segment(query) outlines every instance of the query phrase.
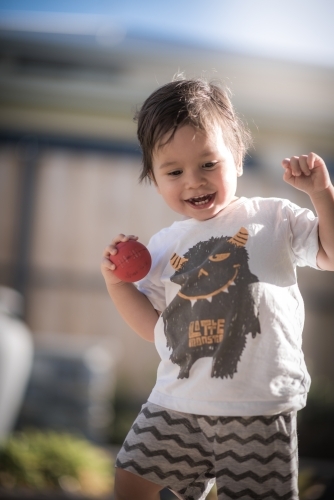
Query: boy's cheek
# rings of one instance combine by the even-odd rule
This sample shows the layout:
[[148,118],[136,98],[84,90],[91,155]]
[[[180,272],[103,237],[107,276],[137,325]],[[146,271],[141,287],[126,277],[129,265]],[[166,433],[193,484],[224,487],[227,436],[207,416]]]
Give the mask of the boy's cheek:
[[161,194],[160,188],[159,187],[154,177],[152,178],[151,179],[151,180],[154,185],[154,186],[159,194]]

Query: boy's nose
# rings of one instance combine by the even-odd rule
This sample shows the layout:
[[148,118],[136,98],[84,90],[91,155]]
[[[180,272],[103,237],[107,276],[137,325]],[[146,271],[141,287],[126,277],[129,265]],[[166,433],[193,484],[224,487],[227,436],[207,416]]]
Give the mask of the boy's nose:
[[192,171],[187,173],[186,182],[188,188],[197,188],[205,184],[207,182],[206,181],[205,177],[201,171]]

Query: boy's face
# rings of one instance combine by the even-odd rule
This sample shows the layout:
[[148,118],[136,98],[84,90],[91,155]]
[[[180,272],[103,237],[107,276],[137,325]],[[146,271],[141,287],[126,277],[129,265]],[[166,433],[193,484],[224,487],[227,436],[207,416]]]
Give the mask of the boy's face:
[[189,125],[186,125],[177,130],[172,140],[165,145],[156,149],[153,155],[153,167],[154,181],[159,192],[169,207],[178,213],[201,221],[209,219],[215,216],[236,198],[237,177],[242,174],[242,165],[236,165],[232,154],[225,144],[221,128],[217,127],[213,134],[207,135]]

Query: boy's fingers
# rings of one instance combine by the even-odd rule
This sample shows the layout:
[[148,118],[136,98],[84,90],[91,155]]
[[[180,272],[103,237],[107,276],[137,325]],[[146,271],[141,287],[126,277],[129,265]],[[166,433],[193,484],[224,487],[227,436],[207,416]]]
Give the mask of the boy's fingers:
[[138,236],[134,235],[125,235],[121,233],[117,237],[112,240],[111,244],[114,245],[115,245],[120,242],[124,242],[129,240],[131,239],[138,240]]
[[121,233],[118,235],[112,240],[111,245],[114,246],[118,243],[122,241],[126,241],[127,240],[127,236]]
[[300,176],[301,174],[301,170],[299,162],[299,157],[295,156],[294,156],[290,158],[290,166],[292,173],[292,175],[296,176]]
[[283,180],[287,182],[293,177],[292,173],[290,168],[285,168],[285,170],[283,176]]
[[107,258],[111,255],[117,253],[117,250],[114,245],[108,245],[110,246],[106,247],[103,253],[103,255],[106,259]]
[[310,175],[312,169],[317,166],[325,165],[324,159],[312,152],[307,155],[295,156],[290,157],[292,158],[286,158],[282,160],[282,167],[286,169],[291,169],[292,175],[297,176],[301,175],[302,172],[305,175]]
[[308,165],[311,170],[316,166],[321,166],[319,165],[325,166],[327,166],[326,165],[323,159],[315,153],[311,152],[307,157],[307,159]]
[[281,163],[283,168],[284,168],[283,180],[288,183],[292,176],[292,173],[290,163],[290,158],[284,158]]
[[288,163],[287,159],[283,160],[282,165],[286,167],[287,167],[288,165],[291,170],[293,176],[299,176],[303,174],[307,176],[311,174],[312,165],[312,161],[310,161],[310,155],[303,155],[299,156],[294,156],[290,158],[289,162]]
[[106,247],[103,253],[103,256],[108,257],[111,255],[115,255],[117,252],[117,243],[127,241],[131,239],[137,240],[139,238],[135,235],[128,235],[120,234],[112,240],[111,244]]
[[[306,191],[305,186],[309,189],[310,181],[313,187],[317,184],[316,190],[320,191],[323,187],[327,187],[331,185],[330,177],[324,159],[312,152],[307,155],[294,156],[282,160],[282,166],[284,169],[283,180],[288,183],[291,184],[299,189]],[[306,177],[310,178],[305,182],[304,182]]]
[[288,168],[290,165],[290,158],[286,158],[282,160],[282,167],[284,168]]
[[310,166],[308,162],[308,155],[301,155],[299,158],[299,165],[301,169],[301,170],[304,174],[305,175],[309,176],[311,172],[310,171]]
[[108,257],[104,257],[102,261],[102,265],[107,268],[111,270],[115,270],[116,266],[112,263]]

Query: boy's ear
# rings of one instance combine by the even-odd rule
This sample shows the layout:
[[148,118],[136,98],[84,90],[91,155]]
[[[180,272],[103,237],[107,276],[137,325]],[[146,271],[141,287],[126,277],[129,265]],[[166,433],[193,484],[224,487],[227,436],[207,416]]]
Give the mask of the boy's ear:
[[242,176],[243,172],[243,159],[241,154],[239,152],[236,167],[237,171],[237,175],[238,177]]
[[238,178],[239,177],[243,175],[243,166],[241,162],[240,164],[236,166],[237,174]]

